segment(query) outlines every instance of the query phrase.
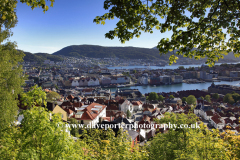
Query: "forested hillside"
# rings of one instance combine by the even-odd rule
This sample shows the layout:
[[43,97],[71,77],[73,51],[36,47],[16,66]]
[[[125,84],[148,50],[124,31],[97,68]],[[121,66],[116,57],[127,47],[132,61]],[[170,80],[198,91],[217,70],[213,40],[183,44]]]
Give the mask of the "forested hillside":
[[62,61],[63,59],[62,57],[55,55],[44,53],[39,53],[33,54],[29,52],[24,52],[25,55],[23,59],[26,62],[44,62],[44,60],[48,60],[55,61],[55,62]]
[[[63,60],[62,56],[73,57],[81,58],[85,57],[94,58],[115,58],[115,57],[123,59],[159,59],[168,61],[170,56],[176,53],[176,50],[161,55],[159,54],[159,50],[155,47],[151,49],[147,48],[127,47],[108,47],[93,45],[71,45],[51,54],[43,53],[37,53],[33,54],[29,52],[24,52],[26,56],[24,57],[24,61],[29,61],[42,62],[47,59],[53,61],[61,61]],[[224,60],[235,61],[239,61],[240,59],[240,58],[235,58],[232,52],[227,55],[225,55]],[[179,59],[186,59],[190,59],[182,56],[182,55],[178,55]],[[222,62],[221,58],[219,62]]]

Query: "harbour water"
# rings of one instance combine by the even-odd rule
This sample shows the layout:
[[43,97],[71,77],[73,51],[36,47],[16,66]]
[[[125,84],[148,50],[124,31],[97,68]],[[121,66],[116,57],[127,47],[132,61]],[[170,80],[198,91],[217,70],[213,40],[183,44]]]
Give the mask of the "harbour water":
[[[206,89],[207,91],[208,87],[213,83],[211,82],[207,82],[205,83],[189,84],[185,83],[177,84],[153,86],[148,85],[146,86],[133,86],[121,88],[122,89],[137,89],[143,94],[151,92],[175,92],[183,90],[197,90],[195,89],[201,90]],[[183,66],[184,68],[195,67],[200,67],[203,65],[201,64],[197,65],[174,65],[168,66],[168,65],[163,67],[159,66],[124,66],[112,67],[108,67],[108,69],[114,69],[112,70],[119,69],[133,69],[138,68],[147,69],[176,69],[180,66]],[[226,84],[230,85],[239,86],[240,88],[240,81],[231,81],[233,82],[227,81],[222,81],[220,82],[213,82],[216,84]],[[115,92],[117,88],[108,88],[113,92]],[[238,62],[236,63],[227,63],[230,64],[235,64],[240,63]],[[214,65],[219,65],[223,63],[217,63]]]
[[[211,82],[207,82],[205,83],[189,84],[185,83],[177,84],[153,86],[148,85],[146,86],[133,86],[121,88],[122,89],[137,89],[143,94],[151,92],[158,92],[156,93],[163,92],[175,92],[185,90],[197,90],[195,89],[201,90],[206,89],[207,91],[208,87],[213,83]],[[227,81],[222,81],[220,82],[214,82],[214,84],[226,84],[235,86],[239,86],[240,88],[240,81],[231,81],[233,82]],[[117,88],[108,88],[112,91],[110,92],[115,92]]]
[[[169,65],[162,67],[164,66],[120,66],[112,67],[108,67],[106,68],[114,70],[117,69],[137,69],[135,68],[142,69],[176,69],[180,66],[183,66],[184,68],[195,67],[200,67],[203,65],[201,64],[195,65],[191,64],[193,65],[173,65],[169,66]],[[230,64],[235,64],[240,63],[238,62],[236,63],[227,63]],[[219,65],[223,63],[217,63],[214,65]]]

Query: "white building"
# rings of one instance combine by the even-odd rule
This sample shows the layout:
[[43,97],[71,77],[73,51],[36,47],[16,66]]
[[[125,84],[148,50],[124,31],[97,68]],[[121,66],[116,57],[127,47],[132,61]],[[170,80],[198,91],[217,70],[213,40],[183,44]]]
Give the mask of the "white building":
[[136,111],[142,110],[142,103],[139,101],[134,101],[132,102],[133,106],[133,110]]
[[75,78],[72,82],[71,86],[72,84],[72,88],[73,87],[79,86],[79,81],[76,79]]
[[98,79],[96,78],[91,78],[88,82],[88,86],[99,86],[100,84]]
[[128,109],[132,114],[133,110],[133,106],[131,102],[126,99],[122,104],[119,104],[120,110],[124,112],[124,113],[128,113],[127,112]]
[[217,129],[223,129],[223,128],[225,124],[224,120],[222,120],[220,116],[215,114],[213,117],[212,116],[210,121],[212,122],[210,122],[212,126],[213,126]]
[[182,83],[183,77],[179,75],[172,75],[171,78],[172,83]]
[[139,84],[143,84],[147,85],[148,83],[148,78],[144,76],[143,76],[139,78],[138,81]]
[[91,127],[94,127],[98,122],[99,124],[99,119],[102,117],[106,117],[106,107],[107,106],[96,103],[92,103],[89,105],[84,105],[79,108],[78,109],[76,114],[74,115],[76,120],[78,120],[78,122],[87,125],[91,125]]

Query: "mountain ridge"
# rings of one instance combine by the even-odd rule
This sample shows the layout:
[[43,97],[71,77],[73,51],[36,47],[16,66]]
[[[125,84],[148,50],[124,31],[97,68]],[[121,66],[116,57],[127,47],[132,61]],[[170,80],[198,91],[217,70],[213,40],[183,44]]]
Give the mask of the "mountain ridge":
[[[73,45],[67,46],[51,54],[45,53],[37,53],[23,52],[27,55],[24,57],[24,61],[31,61],[44,62],[42,61],[49,59],[47,60],[60,61],[64,59],[60,56],[64,56],[80,58],[86,57],[93,58],[115,58],[115,57],[123,59],[159,59],[168,61],[169,56],[170,56],[175,52],[173,51],[169,52],[168,54],[164,54],[160,56],[159,52],[156,47],[150,48],[130,47],[132,46],[122,47],[117,47],[119,46],[112,47],[108,47],[97,45],[91,45],[85,44],[83,45]],[[235,58],[233,54],[234,53],[228,53],[230,54],[224,56],[225,58],[223,59],[229,59],[233,61],[239,60],[240,62],[240,58]],[[180,55],[181,56],[178,55],[179,59],[187,59],[187,58]]]

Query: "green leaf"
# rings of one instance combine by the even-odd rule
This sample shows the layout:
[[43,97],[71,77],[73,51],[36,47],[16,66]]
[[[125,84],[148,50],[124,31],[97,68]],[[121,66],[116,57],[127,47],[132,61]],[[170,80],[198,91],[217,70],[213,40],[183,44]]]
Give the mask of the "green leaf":
[[6,18],[6,16],[4,14],[2,17],[2,20],[5,20]]

